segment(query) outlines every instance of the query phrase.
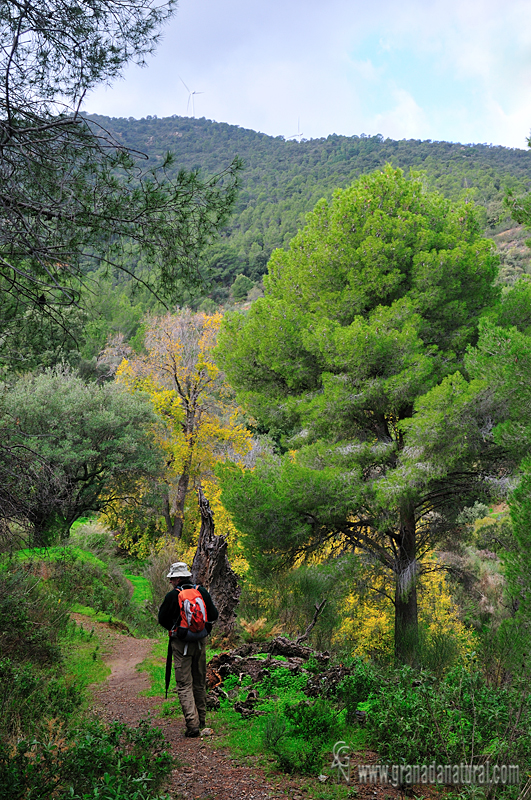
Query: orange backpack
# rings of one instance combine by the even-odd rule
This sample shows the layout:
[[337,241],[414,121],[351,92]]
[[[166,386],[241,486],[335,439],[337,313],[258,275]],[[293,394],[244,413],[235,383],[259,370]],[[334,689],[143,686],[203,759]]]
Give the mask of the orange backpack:
[[207,621],[207,613],[204,600],[197,586],[189,588],[181,589],[179,593],[179,604],[181,612],[180,618],[173,627],[176,628],[180,627],[187,629],[190,633],[195,634],[203,632]]

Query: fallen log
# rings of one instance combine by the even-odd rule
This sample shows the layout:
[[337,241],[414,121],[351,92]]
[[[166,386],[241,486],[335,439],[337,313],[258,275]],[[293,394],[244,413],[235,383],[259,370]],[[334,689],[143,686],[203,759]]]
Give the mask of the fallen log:
[[310,677],[304,691],[309,697],[326,697],[335,696],[338,685],[348,676],[356,671],[340,664]]
[[306,661],[313,656],[321,666],[328,664],[330,657],[330,653],[316,651],[305,645],[300,644],[285,637],[279,636],[267,642],[245,644],[230,652],[233,655],[243,657],[265,653],[275,656],[283,656],[289,658],[300,658]]
[[[329,653],[319,653],[306,646],[298,644],[284,637],[277,637],[269,642],[248,644],[243,645],[229,652],[222,653],[212,658],[207,667],[207,684],[210,691],[221,690],[225,678],[230,675],[238,675],[240,684],[245,676],[250,676],[252,683],[262,682],[271,669],[286,669],[295,674],[306,671],[306,666],[309,659],[312,655],[324,671],[328,665],[330,657]],[[259,658],[259,654],[267,654],[267,658]]]

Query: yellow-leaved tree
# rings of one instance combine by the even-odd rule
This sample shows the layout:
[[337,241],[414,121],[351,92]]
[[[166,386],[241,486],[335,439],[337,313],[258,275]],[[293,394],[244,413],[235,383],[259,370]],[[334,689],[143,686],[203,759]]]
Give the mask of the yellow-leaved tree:
[[164,484],[162,511],[167,534],[177,539],[182,538],[185,521],[185,506],[188,493],[201,481],[214,481],[214,464],[225,459],[242,461],[252,448],[251,435],[244,425],[240,410],[235,404],[232,392],[212,355],[222,317],[218,314],[210,315],[183,310],[178,313],[149,317],[144,326],[144,352],[124,358],[116,373],[117,379],[130,390],[148,392],[159,422],[157,437],[166,457],[166,472]]
[[[462,622],[443,570],[435,557],[431,555],[427,558],[422,580],[419,584],[419,620],[421,631],[420,657],[423,663],[436,673],[442,673],[447,668],[473,651],[475,642],[473,634]],[[382,572],[370,583],[345,597],[345,615],[335,635],[335,642],[347,647],[352,655],[391,661],[393,654],[394,609],[389,577]]]

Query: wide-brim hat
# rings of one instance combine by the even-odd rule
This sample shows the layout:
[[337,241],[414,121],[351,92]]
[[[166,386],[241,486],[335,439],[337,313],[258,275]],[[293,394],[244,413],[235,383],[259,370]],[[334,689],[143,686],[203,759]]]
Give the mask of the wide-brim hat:
[[167,578],[172,578],[191,577],[191,573],[186,563],[182,562],[176,562],[171,565]]

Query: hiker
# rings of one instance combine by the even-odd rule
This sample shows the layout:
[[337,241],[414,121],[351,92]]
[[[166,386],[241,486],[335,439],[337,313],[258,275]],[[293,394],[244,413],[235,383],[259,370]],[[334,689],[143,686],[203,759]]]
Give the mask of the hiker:
[[168,651],[166,695],[171,671],[171,653],[173,657],[177,690],[186,725],[185,737],[199,737],[201,729],[205,727],[206,709],[206,655],[205,638],[211,631],[213,622],[218,619],[218,612],[208,591],[203,586],[195,586],[190,582],[191,574],[185,562],[173,563],[167,576],[173,588],[165,597],[158,614],[158,623],[171,632]]

